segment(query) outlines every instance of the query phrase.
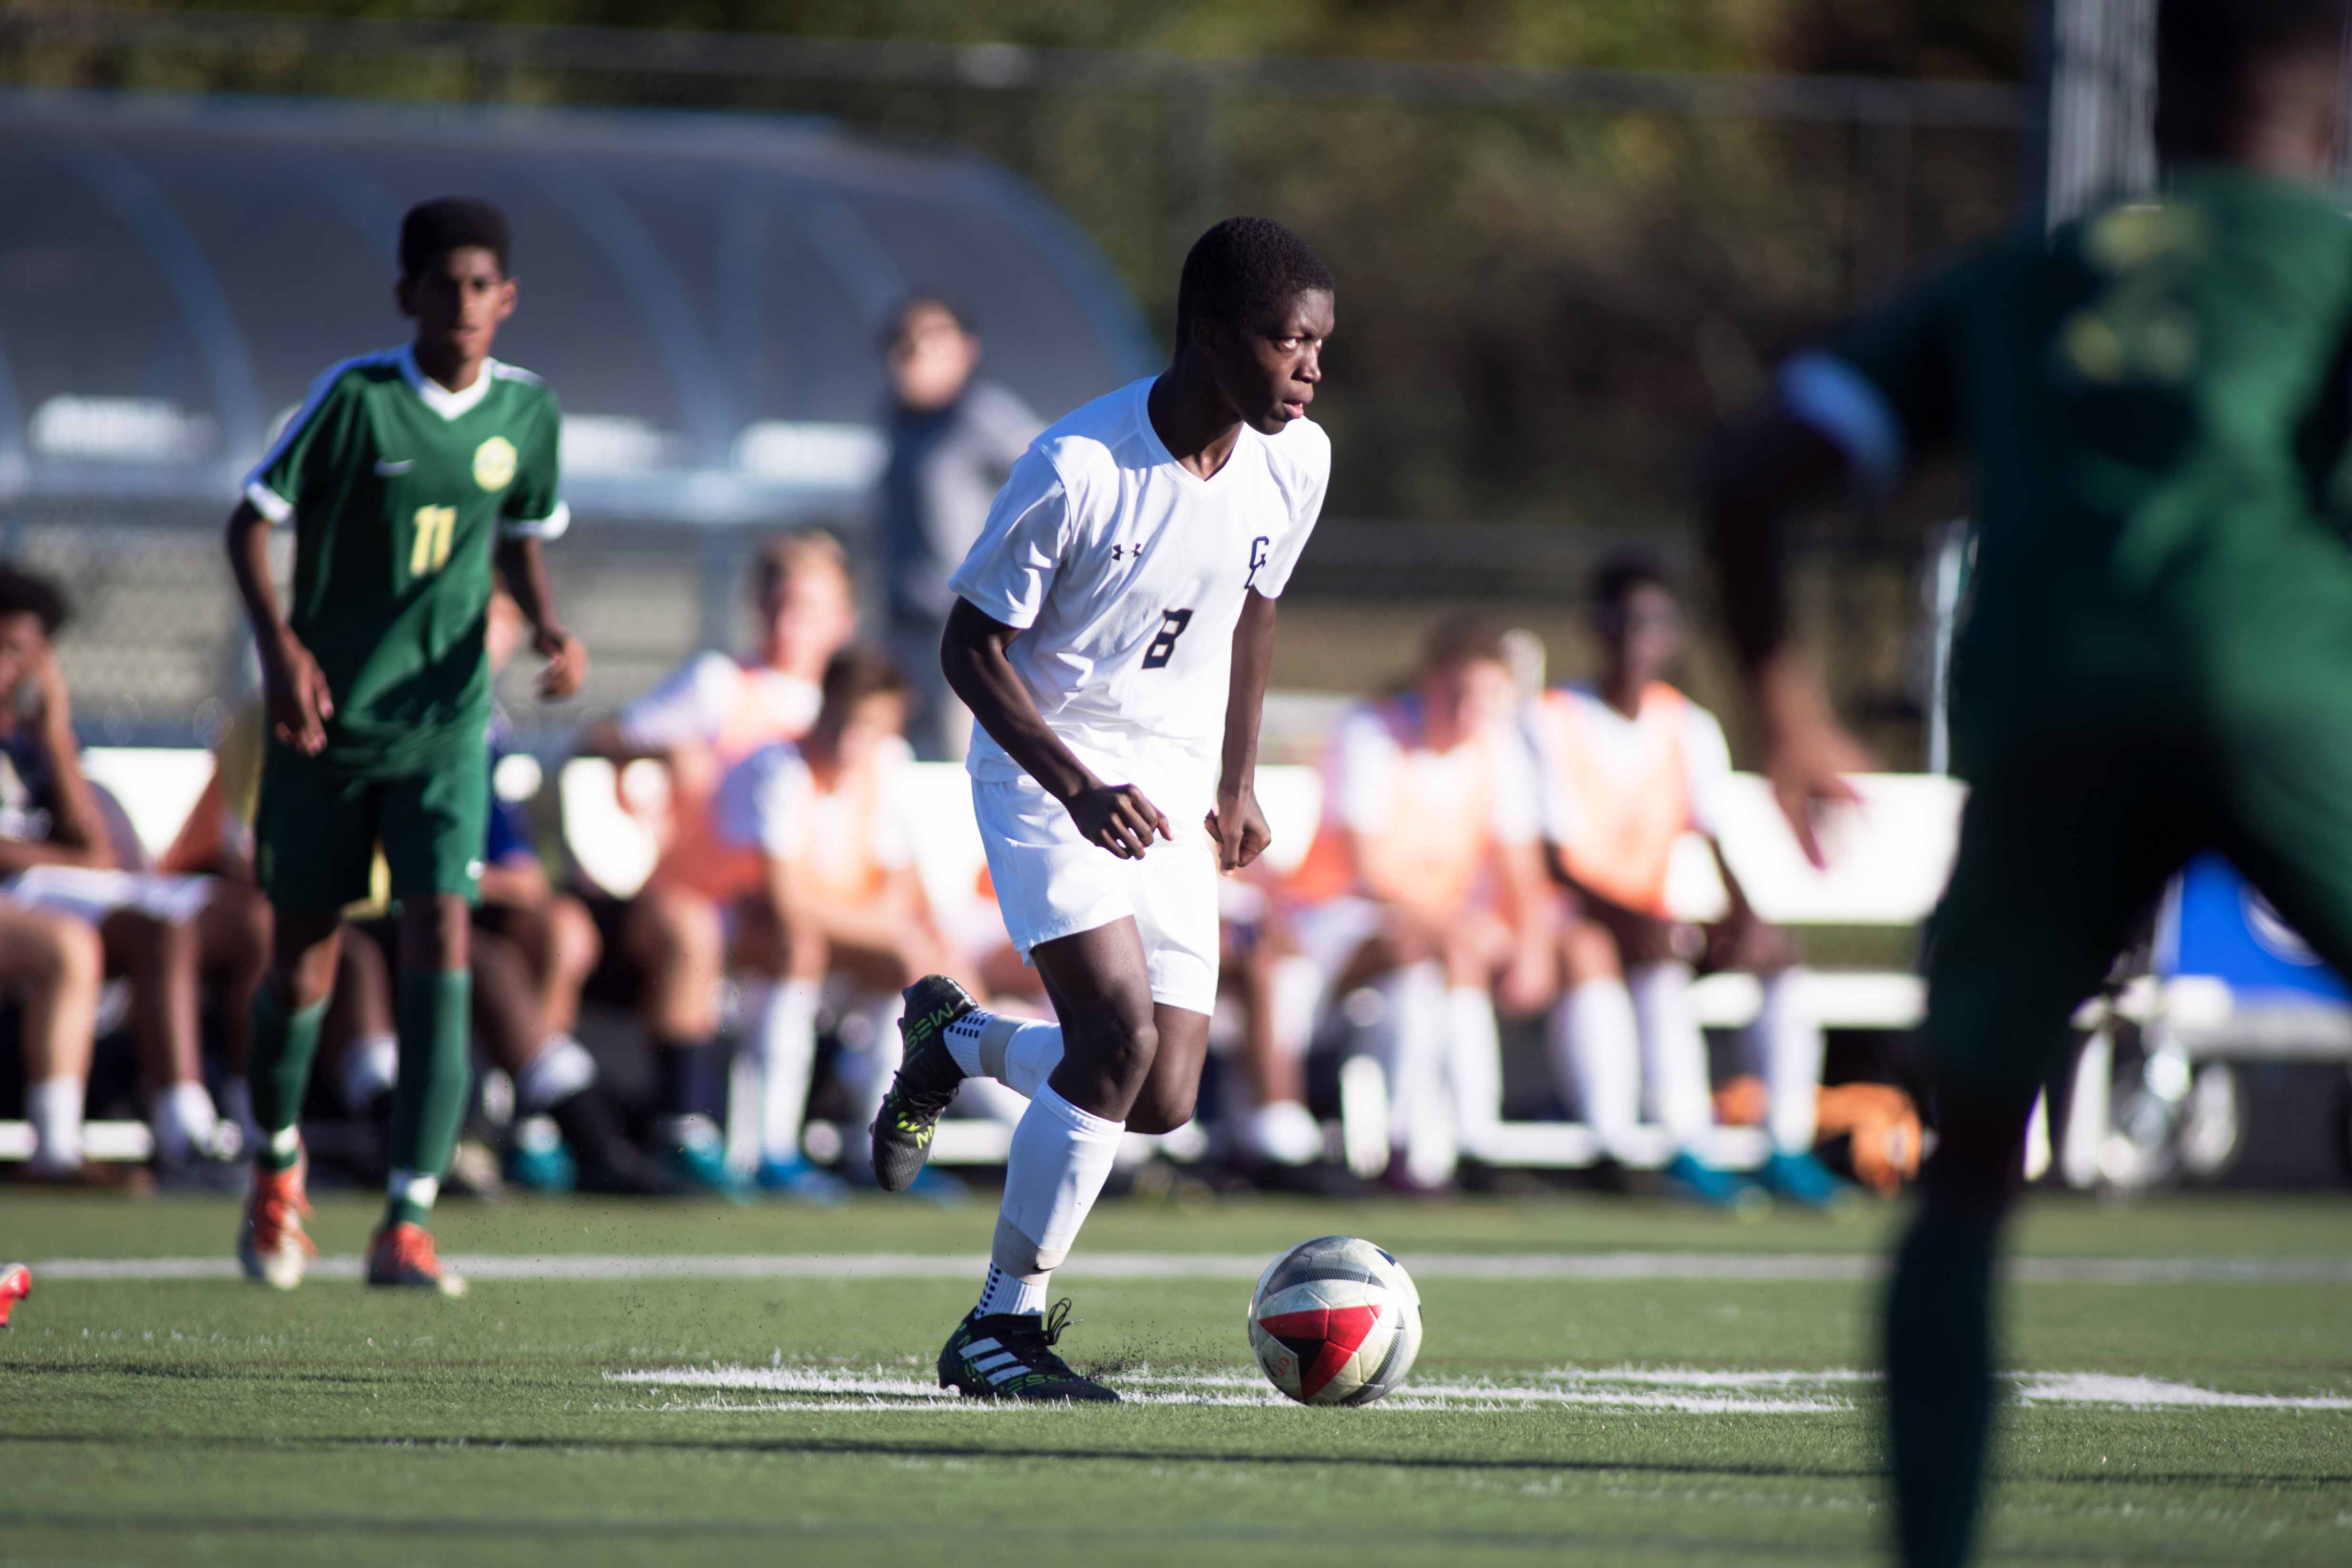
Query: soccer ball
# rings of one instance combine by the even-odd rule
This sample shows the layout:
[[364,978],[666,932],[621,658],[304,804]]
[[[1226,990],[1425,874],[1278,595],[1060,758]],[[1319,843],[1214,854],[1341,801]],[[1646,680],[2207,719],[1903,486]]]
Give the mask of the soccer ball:
[[1412,1282],[1393,1255],[1363,1239],[1334,1236],[1303,1242],[1273,1260],[1260,1277],[1249,1304],[1248,1329],[1253,1353],[1265,1376],[1288,1398],[1309,1405],[1365,1405],[1381,1398],[1403,1383],[1417,1355],[1423,1331],[1420,1303]]

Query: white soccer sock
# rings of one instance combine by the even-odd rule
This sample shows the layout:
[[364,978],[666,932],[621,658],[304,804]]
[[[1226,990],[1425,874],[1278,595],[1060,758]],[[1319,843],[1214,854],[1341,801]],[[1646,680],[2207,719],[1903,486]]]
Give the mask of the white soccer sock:
[[[850,1103],[848,1127],[860,1135],[874,1124],[903,1056],[904,1043],[898,1026],[904,1010],[903,998],[894,990],[864,998],[843,1022],[843,1043],[856,1046],[837,1059]],[[845,1157],[862,1170],[870,1166],[872,1139],[855,1134],[845,1139]]]
[[1305,1105],[1296,1101],[1276,1101],[1254,1109],[1243,1119],[1241,1141],[1250,1155],[1271,1164],[1294,1166],[1310,1164],[1323,1155],[1323,1138],[1320,1125]]
[[597,1077],[594,1058],[569,1033],[551,1036],[517,1077],[515,1087],[517,1111],[525,1116],[543,1113],[590,1086]]
[[1443,1099],[1447,1013],[1444,971],[1433,961],[1402,967],[1374,983],[1384,1002],[1381,1021],[1370,1031],[1371,1050],[1384,1070],[1390,1096],[1391,1147],[1404,1156],[1407,1169],[1422,1180],[1443,1180],[1452,1165],[1451,1129]]
[[1683,963],[1671,961],[1636,967],[1628,973],[1627,987],[1639,1024],[1647,1098],[1658,1123],[1664,1127],[1677,1151],[1693,1151],[1714,1122],[1706,1042],[1689,1002],[1690,967]]
[[1041,1085],[1015,1130],[1008,1159],[1003,1202],[992,1250],[992,1265],[977,1307],[980,1314],[1043,1312],[1051,1272],[1065,1260],[1109,1173],[1124,1131],[1123,1124],[1090,1113],[1072,1104],[1048,1085]]
[[1822,1031],[1810,1005],[1804,971],[1790,969],[1762,977],[1762,1005],[1753,1029],[1769,1094],[1768,1129],[1775,1152],[1789,1154],[1809,1153],[1815,1140],[1818,1094],[1824,1051]]
[[218,1124],[217,1110],[202,1082],[182,1080],[167,1086],[155,1099],[151,1108],[151,1122],[160,1156],[165,1163],[178,1163],[210,1146]]
[[1064,1040],[1060,1025],[974,1009],[950,1026],[946,1032],[947,1047],[966,1076],[992,1078],[1033,1100],[1063,1056]]
[[353,1114],[365,1114],[381,1096],[391,1092],[396,1083],[398,1051],[396,1037],[388,1033],[370,1036],[353,1041],[343,1061],[341,1087],[344,1106]]
[[817,980],[787,979],[757,987],[751,997],[751,1040],[761,1071],[761,1147],[764,1159],[785,1164],[799,1156],[801,1133],[815,1051],[815,1029],[821,987]]
[[1462,1151],[1475,1155],[1484,1153],[1500,1119],[1502,1092],[1499,1029],[1491,994],[1482,986],[1455,986],[1447,992],[1447,1079],[1451,1090],[1458,1141]]
[[1279,959],[1275,966],[1271,985],[1272,1041],[1277,1053],[1293,1060],[1305,1056],[1311,1048],[1318,1012],[1328,981],[1318,964],[1303,955],[1291,955]]
[[83,1161],[82,1130],[86,1081],[79,1075],[57,1075],[28,1085],[26,1093],[26,1111],[35,1143],[26,1168],[37,1175],[60,1176],[78,1168]]
[[388,1197],[411,1204],[428,1212],[437,1200],[440,1181],[438,1177],[406,1170],[395,1169],[389,1173],[386,1188]]
[[1638,1124],[1638,1084],[1639,1031],[1631,998],[1622,980],[1613,977],[1586,981],[1570,991],[1551,1009],[1548,1037],[1557,1083],[1573,1091],[1581,1117],[1607,1154],[1622,1159],[1627,1155],[1631,1134]]
[[222,1116],[235,1123],[243,1134],[245,1150],[248,1153],[260,1147],[263,1138],[253,1111],[249,1081],[241,1075],[224,1079],[218,1099],[219,1110]]

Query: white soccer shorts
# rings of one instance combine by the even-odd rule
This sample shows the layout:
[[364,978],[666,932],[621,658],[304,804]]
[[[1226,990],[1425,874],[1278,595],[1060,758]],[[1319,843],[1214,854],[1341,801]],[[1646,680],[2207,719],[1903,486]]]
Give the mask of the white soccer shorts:
[[1207,1015],[1214,1010],[1219,964],[1218,874],[1214,847],[1203,821],[1213,800],[1213,787],[1175,777],[1129,779],[1166,817],[1176,837],[1156,841],[1141,860],[1124,860],[1082,839],[1065,807],[1024,774],[1004,780],[973,779],[974,807],[1006,932],[1025,960],[1034,946],[1133,916],[1141,935],[1154,1001]]

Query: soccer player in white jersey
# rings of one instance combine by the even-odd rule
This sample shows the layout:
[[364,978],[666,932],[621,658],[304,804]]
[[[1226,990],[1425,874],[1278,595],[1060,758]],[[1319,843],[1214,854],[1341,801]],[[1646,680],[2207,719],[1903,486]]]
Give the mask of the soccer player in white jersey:
[[942,641],[942,669],[980,727],[968,758],[976,810],[1008,933],[1045,981],[1058,1025],[992,1016],[942,976],[908,988],[903,1064],[874,1125],[874,1166],[883,1186],[903,1189],[921,1168],[936,1123],[965,1076],[987,1075],[1032,1096],[1013,1139],[990,1268],[977,1305],[954,1330],[938,1360],[940,1384],[975,1396],[1110,1402],[1115,1392],[1076,1373],[1054,1352],[1068,1303],[1045,1317],[1047,1287],[1100,1190],[1124,1132],[1166,1133],[1191,1119],[1215,997],[1219,952],[1217,876],[1254,862],[1271,837],[1254,796],[1258,726],[1279,597],[1319,513],[1329,471],[1328,437],[1306,418],[1335,315],[1332,276],[1303,241],[1270,220],[1234,217],[1211,227],[1188,254],[1179,287],[1175,353],[1168,371],[1086,404],[1045,431],[1019,461],[952,586],[958,596]]

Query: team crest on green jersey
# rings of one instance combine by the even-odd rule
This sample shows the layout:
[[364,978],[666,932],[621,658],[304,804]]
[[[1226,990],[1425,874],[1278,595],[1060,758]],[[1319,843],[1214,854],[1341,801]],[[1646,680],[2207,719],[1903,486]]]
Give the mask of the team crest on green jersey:
[[472,470],[476,482],[483,490],[495,491],[503,488],[513,479],[518,463],[516,447],[504,436],[494,435],[484,441],[474,453]]

